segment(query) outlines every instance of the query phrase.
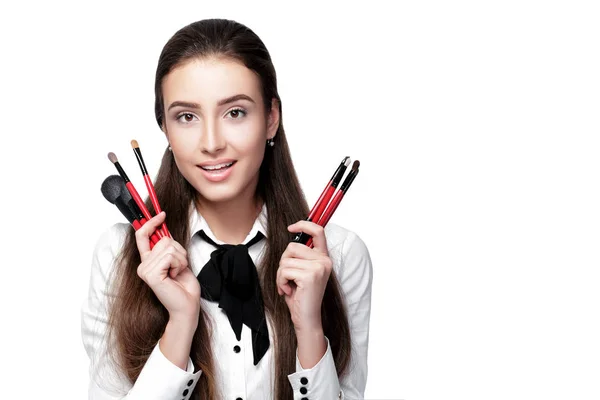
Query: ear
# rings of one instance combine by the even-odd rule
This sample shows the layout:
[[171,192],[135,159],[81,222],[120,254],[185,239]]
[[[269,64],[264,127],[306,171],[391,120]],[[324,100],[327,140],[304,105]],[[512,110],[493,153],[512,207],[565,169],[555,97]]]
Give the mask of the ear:
[[279,127],[280,123],[279,101],[275,98],[273,98],[271,104],[271,109],[268,115],[267,122],[267,138],[272,140],[275,136]]
[[169,142],[169,138],[168,133],[164,122],[164,118],[163,121],[161,125],[161,131],[164,133],[167,140],[167,142]]

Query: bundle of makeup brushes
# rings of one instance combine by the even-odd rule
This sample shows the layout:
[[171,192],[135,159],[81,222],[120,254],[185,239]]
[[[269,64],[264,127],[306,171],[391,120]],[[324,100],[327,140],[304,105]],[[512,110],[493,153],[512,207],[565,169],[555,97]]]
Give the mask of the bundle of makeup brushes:
[[[349,188],[359,172],[360,161],[354,161],[351,170],[342,184],[336,192],[336,189],[341,181],[347,168],[351,162],[350,157],[345,157],[336,170],[312,209],[306,220],[316,223],[321,226],[325,227],[338,207]],[[313,246],[311,237],[305,233],[299,233],[294,237],[293,242],[302,243],[312,248]]]
[[[148,209],[133,184],[129,179],[114,153],[110,152],[108,157],[118,171],[119,175],[111,175],[104,180],[101,187],[102,193],[107,200],[115,205],[136,230],[140,229],[148,220],[152,218]],[[153,206],[157,214],[162,211],[152,182],[149,175],[137,140],[132,140],[131,145],[143,175],[147,190]],[[170,233],[167,228],[166,223],[163,223],[160,228],[155,231],[149,240],[151,249],[163,236],[171,237]]]

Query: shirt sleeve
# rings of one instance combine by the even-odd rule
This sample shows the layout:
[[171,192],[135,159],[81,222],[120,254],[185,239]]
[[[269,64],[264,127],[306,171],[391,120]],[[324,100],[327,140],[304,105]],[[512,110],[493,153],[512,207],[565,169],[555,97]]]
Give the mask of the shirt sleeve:
[[113,295],[109,286],[114,268],[114,263],[130,226],[120,223],[114,225],[100,236],[95,246],[92,259],[88,295],[81,308],[81,327],[83,344],[89,359],[89,374],[88,399],[93,400],[155,400],[180,400],[189,398],[202,372],[199,370],[194,373],[194,366],[190,358],[185,371],[169,361],[161,352],[159,346],[160,340],[155,346],[134,385],[116,366],[114,359],[108,350],[115,347],[107,345],[108,301]]
[[307,369],[303,368],[299,360],[297,350],[296,351],[296,372],[288,375],[288,379],[292,387],[294,396],[294,400],[309,399],[340,399],[342,395],[340,385],[334,360],[329,344],[329,340],[326,336],[327,348],[325,354],[314,367]]
[[367,364],[373,269],[369,252],[364,242],[354,232],[349,232],[342,246],[339,270],[337,274],[346,302],[351,335],[352,351],[348,373],[339,380],[328,339],[326,352],[320,361],[313,367],[309,369],[303,369],[300,363],[296,351],[296,372],[287,376],[294,391],[294,400],[311,399],[364,399],[368,368]]

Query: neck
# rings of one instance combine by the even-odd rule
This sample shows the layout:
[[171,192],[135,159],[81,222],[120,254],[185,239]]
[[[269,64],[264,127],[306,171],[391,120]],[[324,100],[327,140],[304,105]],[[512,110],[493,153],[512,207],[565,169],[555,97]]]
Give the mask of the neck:
[[207,201],[204,199],[197,200],[197,209],[206,221],[212,232],[217,239],[228,244],[241,244],[245,240],[261,210],[262,206],[262,201],[254,196],[240,195],[229,201],[216,203]]

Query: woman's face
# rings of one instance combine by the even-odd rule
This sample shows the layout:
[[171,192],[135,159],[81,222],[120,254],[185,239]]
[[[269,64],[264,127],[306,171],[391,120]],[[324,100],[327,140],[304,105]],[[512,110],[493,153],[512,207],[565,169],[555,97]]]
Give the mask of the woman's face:
[[194,59],[173,70],[163,79],[162,87],[164,104],[164,129],[177,165],[181,173],[199,193],[202,200],[210,202],[223,202],[241,196],[252,198],[256,190],[259,170],[266,150],[266,140],[275,136],[279,123],[279,114],[277,102],[273,101],[270,114],[266,115],[259,76],[239,62],[223,58]]

